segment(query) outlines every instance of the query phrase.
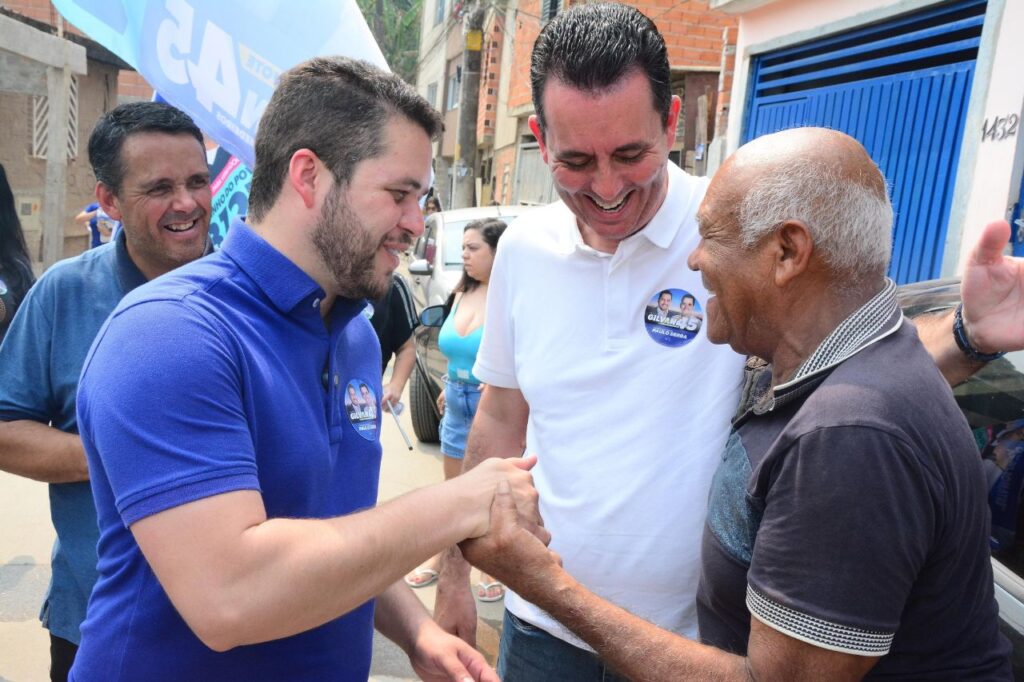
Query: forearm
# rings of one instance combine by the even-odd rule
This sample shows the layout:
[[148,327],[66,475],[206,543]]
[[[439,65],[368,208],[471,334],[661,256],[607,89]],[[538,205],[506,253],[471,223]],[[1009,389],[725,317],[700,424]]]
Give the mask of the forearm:
[[691,640],[660,628],[595,595],[577,582],[559,566],[542,580],[531,581],[539,588],[519,594],[546,611],[595,649],[601,658],[626,677],[638,681],[667,682],[683,679],[743,681],[752,679],[747,667],[747,659]]
[[481,398],[467,441],[466,453],[463,462],[463,472],[471,469],[484,460],[494,457],[505,458],[522,456],[528,417],[528,408],[519,390],[488,386]]
[[50,483],[65,483],[89,480],[88,468],[80,437],[76,434],[66,433],[42,423],[29,420],[18,420],[0,423],[0,470],[39,481]]
[[[208,498],[143,519],[131,527],[146,557],[179,612],[201,640],[216,651],[267,641],[303,632],[333,620],[389,589],[400,577],[434,553],[487,527],[487,503],[475,498],[482,493],[454,481],[416,491],[364,512],[331,519],[265,519],[257,492],[246,491]],[[200,531],[214,519],[227,530]],[[256,501],[258,511],[250,504],[238,504],[240,500]]]
[[950,385],[955,386],[966,380],[986,364],[969,358],[958,347],[952,334],[954,310],[947,311],[922,315],[911,319],[918,331],[919,338]]
[[418,634],[424,624],[431,622],[430,614],[419,600],[406,585],[399,580],[377,598],[375,613],[375,627],[379,632],[402,648],[407,654],[411,654]]
[[[489,387],[481,398],[468,438],[463,464],[464,472],[476,466],[481,462],[492,457],[507,458],[521,455],[528,413],[521,395],[517,390]],[[442,556],[442,578],[452,578],[460,585],[468,579],[470,568],[457,546],[451,545]],[[446,588],[448,584],[439,586],[439,590]]]
[[390,383],[394,393],[398,396],[400,396],[414,368],[416,359],[415,348],[412,337],[397,351],[392,373]]

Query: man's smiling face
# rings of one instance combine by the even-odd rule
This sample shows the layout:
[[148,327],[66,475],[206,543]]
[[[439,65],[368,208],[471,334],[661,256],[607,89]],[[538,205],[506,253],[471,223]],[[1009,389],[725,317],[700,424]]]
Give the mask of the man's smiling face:
[[160,132],[144,132],[128,135],[119,154],[124,171],[120,187],[115,193],[101,184],[101,204],[106,199],[105,211],[122,222],[129,253],[138,268],[150,279],[202,256],[206,249],[211,208],[210,180],[204,149],[197,139],[188,134],[171,134]]
[[641,71],[632,71],[609,87],[595,91],[581,90],[552,77],[544,89],[544,129],[534,117],[530,124],[538,138],[544,159],[551,169],[557,193],[578,219],[584,240],[592,247],[608,252],[614,251],[618,243],[646,226],[663,203],[668,185],[666,163],[674,138],[679,102],[674,98],[666,126],[654,107],[651,88],[646,76]]

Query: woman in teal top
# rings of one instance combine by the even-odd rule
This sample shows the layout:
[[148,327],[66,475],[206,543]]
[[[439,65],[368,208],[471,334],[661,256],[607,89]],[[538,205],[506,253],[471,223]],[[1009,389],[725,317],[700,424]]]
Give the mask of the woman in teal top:
[[[490,218],[471,222],[465,227],[462,246],[463,276],[449,299],[450,311],[439,333],[438,346],[449,362],[445,389],[438,398],[438,406],[443,415],[440,428],[441,451],[444,456],[444,475],[446,480],[460,474],[468,432],[479,402],[482,386],[472,372],[482,336],[485,319],[487,290],[497,243],[506,226],[501,220]],[[413,587],[427,586],[437,579],[437,556],[405,577],[406,583]],[[483,574],[477,586],[477,597],[483,601],[497,601],[503,597],[504,587]]]
[[[448,361],[448,381],[453,382],[461,382],[478,386],[480,381],[471,373],[482,338],[483,325],[476,326],[474,330],[462,337],[456,329],[456,320],[459,316],[460,303],[455,303],[454,308],[445,321],[439,333],[438,342],[439,348]],[[462,459],[464,447],[459,447],[450,441],[446,444],[442,439],[442,452],[457,461]],[[464,311],[469,306],[462,306]]]

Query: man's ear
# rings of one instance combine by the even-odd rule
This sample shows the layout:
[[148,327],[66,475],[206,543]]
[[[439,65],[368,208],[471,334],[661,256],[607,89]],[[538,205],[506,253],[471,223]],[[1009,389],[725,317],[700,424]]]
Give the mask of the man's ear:
[[671,103],[666,125],[667,146],[671,150],[675,144],[678,119],[681,111],[681,99],[677,96],[673,95],[671,99]]
[[302,148],[293,153],[289,163],[287,181],[291,187],[300,198],[307,209],[315,207],[317,190],[321,182],[319,170],[324,166],[315,153],[311,149]]
[[119,221],[122,221],[122,214],[119,207],[117,197],[111,188],[102,182],[97,182],[95,193],[98,202],[103,211],[112,218]]
[[775,284],[780,287],[785,286],[800,276],[808,269],[814,250],[813,238],[808,228],[804,223],[794,220],[790,220],[782,223],[773,233],[772,238],[775,243]]
[[548,164],[548,152],[545,141],[543,130],[541,127],[538,117],[535,115],[531,115],[528,119],[528,124],[538,143],[544,163]]

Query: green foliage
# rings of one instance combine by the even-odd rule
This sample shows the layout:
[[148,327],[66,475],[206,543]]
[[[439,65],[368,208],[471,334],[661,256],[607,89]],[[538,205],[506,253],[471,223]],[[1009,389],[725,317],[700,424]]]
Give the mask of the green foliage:
[[420,30],[420,16],[422,0],[356,0],[372,32],[392,71],[408,82],[414,84],[416,76]]

